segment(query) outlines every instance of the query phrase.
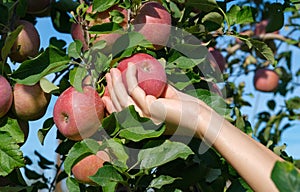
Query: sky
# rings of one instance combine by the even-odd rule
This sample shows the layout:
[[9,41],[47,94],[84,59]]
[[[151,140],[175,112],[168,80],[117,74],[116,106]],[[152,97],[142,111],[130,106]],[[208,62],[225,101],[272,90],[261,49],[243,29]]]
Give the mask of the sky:
[[[57,97],[53,96],[50,104],[48,108],[47,112],[43,118],[39,120],[30,122],[30,133],[28,139],[29,142],[25,143],[22,148],[26,156],[30,156],[31,158],[35,158],[34,151],[36,150],[43,155],[44,155],[51,160],[56,161],[56,156],[55,149],[57,145],[56,134],[56,128],[52,128],[46,139],[43,147],[38,140],[37,135],[38,129],[42,127],[44,120],[52,116],[53,107]],[[255,91],[252,82],[253,74],[251,73],[247,76],[239,78],[240,81],[247,81],[245,90],[256,93],[254,97],[245,98],[253,104],[253,107],[249,108],[249,107],[242,108],[242,113],[249,114],[249,120],[252,121],[254,120],[254,115],[260,111],[266,108],[266,106],[262,106],[262,103],[274,97],[273,94],[259,92]],[[50,38],[54,36],[58,37],[69,43],[73,41],[70,34],[62,34],[57,32],[52,26],[52,24],[49,18],[39,18],[36,27],[40,33],[41,41],[41,47],[48,47]],[[300,125],[299,120],[294,127],[289,129],[283,133],[281,143],[287,143],[287,147],[286,152],[296,158],[300,159]],[[300,55],[299,49],[295,50],[292,63],[296,63]],[[300,90],[299,88],[295,90],[294,95],[300,95]],[[279,101],[279,97],[275,99],[280,103],[284,101]],[[53,173],[53,170],[49,170],[48,169],[49,173]],[[39,169],[36,165],[35,170]],[[295,66],[299,69],[299,65]],[[284,48],[290,48],[289,46]],[[252,109],[256,109],[253,112]],[[35,161],[38,159],[32,159]],[[297,70],[296,68],[293,70]]]

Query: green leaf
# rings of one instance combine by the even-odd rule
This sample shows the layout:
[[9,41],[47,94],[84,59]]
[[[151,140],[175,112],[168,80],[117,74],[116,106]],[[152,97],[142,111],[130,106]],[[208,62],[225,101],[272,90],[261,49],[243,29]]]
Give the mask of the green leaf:
[[66,184],[69,191],[75,192],[79,192],[81,191],[79,185],[79,184],[76,180],[76,179],[69,177],[68,177],[66,181]]
[[265,43],[261,41],[252,39],[249,39],[249,40],[251,43],[253,47],[254,48],[260,52],[266,59],[267,60],[272,64],[274,65],[275,63],[274,55],[270,47]]
[[[147,130],[145,129],[141,126],[136,126],[138,127],[131,127],[123,129],[119,132],[120,137],[122,137],[135,142],[142,141],[140,140],[151,138],[155,138],[160,136],[164,133],[165,129],[161,129],[157,130],[151,129]],[[153,123],[152,124],[155,126]]]
[[23,167],[25,165],[22,153],[14,139],[10,136],[10,134],[6,132],[0,131],[0,163],[1,161],[0,168],[0,176],[5,176],[12,172],[15,168]]
[[111,22],[107,23],[103,23],[98,25],[91,26],[93,27],[89,28],[89,33],[94,34],[106,34],[114,32],[116,33],[116,31],[122,31],[123,28],[117,23]]
[[109,151],[109,153],[111,156],[111,162],[112,164],[125,170],[126,168],[127,170],[127,161],[129,157],[124,147],[121,143],[116,140],[118,139],[108,139],[110,140],[105,140],[103,143]]
[[52,6],[51,9],[51,18],[53,26],[58,32],[63,33],[70,33],[70,31],[72,23],[70,21],[71,17],[69,13],[65,11],[60,9],[59,4],[53,4],[56,6]]
[[46,119],[43,124],[43,126],[40,130],[39,128],[37,135],[38,133],[38,138],[40,142],[43,146],[44,142],[44,140],[46,136],[50,130],[54,125],[53,117]]
[[271,176],[272,179],[279,191],[290,192],[300,191],[300,174],[292,163],[288,162],[281,162],[277,161],[272,171]]
[[196,0],[186,0],[185,5],[188,7],[190,7],[198,9],[202,11],[209,12],[214,9],[217,8],[218,8],[218,6],[215,0],[200,0],[202,1]]
[[116,169],[111,165],[104,165],[103,167],[99,169],[95,175],[91,176],[90,177],[91,180],[97,184],[101,186],[109,186],[112,182],[116,186],[118,183],[123,181],[123,179],[122,177]]
[[10,32],[6,38],[3,48],[2,47],[1,52],[2,60],[5,61],[5,60],[9,54],[11,50],[12,46],[13,46],[16,39],[23,28],[23,26],[21,25],[17,27],[14,31]]
[[148,187],[148,188],[152,188],[161,189],[161,187],[163,187],[165,185],[171,184],[176,180],[181,178],[174,178],[170,176],[166,175],[160,175],[160,176],[152,180],[149,186]]
[[18,123],[17,119],[13,119],[8,117],[2,117],[4,118],[0,118],[0,131],[6,132],[10,134],[10,136],[14,139],[16,143],[23,143],[24,141],[24,134],[20,127],[19,123]]
[[229,23],[229,25],[234,25],[237,21],[237,16],[238,12],[242,9],[238,6],[236,5],[232,5],[234,6],[231,6],[229,10],[226,14],[227,18],[227,20]]
[[237,11],[236,19],[236,23],[239,24],[244,24],[254,22],[254,17],[252,12],[252,8],[249,6],[244,6],[238,13]]
[[165,142],[160,145],[156,147],[144,149],[141,150],[138,155],[138,162],[140,162],[140,168],[143,169],[149,169],[162,165],[178,158],[187,159],[188,155],[194,154],[192,150],[186,145],[182,143],[178,142],[174,142],[167,140]]
[[87,73],[87,69],[82,67],[76,67],[70,71],[69,77],[71,85],[78,91],[81,92],[83,92],[82,86],[82,82],[85,77],[86,77]]
[[290,110],[296,109],[300,109],[300,97],[298,96],[294,96],[296,97],[291,98],[285,102],[288,109],[292,109]]
[[284,23],[284,18],[283,5],[280,3],[272,3],[269,7],[269,11],[268,11],[270,15],[268,18],[269,21],[267,26],[266,27],[266,33],[274,32],[275,31],[279,30],[283,27]]
[[81,57],[81,52],[82,46],[83,46],[81,41],[77,40],[73,41],[75,42],[71,42],[68,48],[68,56],[70,57],[74,57],[72,58],[77,59]]
[[102,12],[106,10],[111,7],[119,1],[117,0],[93,0],[93,11]]
[[202,21],[206,27],[208,31],[211,31],[216,30],[221,27],[224,20],[223,15],[219,14],[221,13],[215,12],[209,12],[209,13],[205,15],[202,19]]
[[68,65],[67,65],[70,61],[70,59],[65,53],[58,49],[54,47],[48,47],[44,52],[37,57],[31,60],[27,60],[21,64],[19,68],[11,75],[11,78],[17,82],[18,83],[29,85],[33,85],[37,83],[40,79],[49,74],[53,73],[58,72],[68,67]]
[[74,164],[76,163],[83,158],[91,154],[95,154],[97,153],[99,149],[99,145],[97,142],[97,141],[90,139],[86,139],[76,143],[71,149],[68,154],[66,159],[64,163],[64,167],[67,174],[69,175],[71,174],[71,170]]
[[59,90],[59,87],[58,87],[47,79],[46,78],[42,78],[40,81],[40,85],[43,91],[47,93],[51,93],[55,92]]
[[201,63],[204,62],[205,58],[196,59],[192,59],[188,57],[182,56],[178,58],[177,59],[170,63],[168,63],[167,68],[176,68],[187,69],[191,69]]

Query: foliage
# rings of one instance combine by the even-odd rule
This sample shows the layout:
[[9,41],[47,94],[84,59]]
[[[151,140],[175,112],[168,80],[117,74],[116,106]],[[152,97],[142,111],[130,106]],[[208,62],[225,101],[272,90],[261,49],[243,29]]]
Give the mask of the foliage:
[[[242,0],[238,2],[207,0],[181,0],[161,1],[171,14],[173,27],[168,46],[161,50],[153,50],[153,45],[140,34],[133,31],[125,33],[113,44],[111,54],[104,53],[105,41],[93,42],[93,38],[89,40],[89,49],[84,51],[82,42],[75,40],[69,44],[58,37],[51,37],[48,47],[41,49],[38,55],[21,63],[10,62],[9,53],[21,29],[12,27],[18,17],[35,23],[37,17],[46,17],[52,20],[53,26],[58,32],[70,34],[72,23],[79,22],[84,25],[92,16],[87,13],[88,4],[93,4],[93,11],[104,11],[117,4],[122,7],[129,9],[135,14],[142,1],[114,0],[101,0],[85,1],[61,0],[52,2],[50,11],[41,15],[33,15],[25,12],[28,6],[26,0],[1,0],[0,5],[0,47],[1,51],[0,65],[1,75],[7,77],[12,85],[16,83],[31,85],[40,82],[44,91],[58,97],[68,86],[73,86],[78,90],[82,90],[82,81],[89,74],[92,78],[92,82],[101,97],[106,86],[105,74],[122,59],[138,52],[151,54],[164,64],[168,79],[168,83],[180,90],[201,99],[241,130],[257,139],[276,153],[292,163],[277,163],[272,173],[272,180],[281,191],[297,191],[299,187],[299,174],[291,164],[297,162],[284,151],[285,146],[279,146],[282,133],[293,126],[292,123],[299,123],[300,109],[300,97],[289,97],[299,85],[300,70],[294,71],[290,50],[281,50],[280,46],[287,45],[299,48],[299,37],[295,35],[299,30],[299,5],[297,1],[271,2]],[[137,191],[242,191],[252,191],[245,182],[220,154],[210,147],[203,154],[198,151],[204,142],[196,138],[174,137],[163,134],[167,128],[166,123],[154,124],[150,119],[141,117],[131,106],[122,111],[106,116],[96,136],[79,142],[69,140],[57,131],[57,138],[61,143],[55,148],[60,161],[53,163],[36,151],[35,156],[39,159],[38,166],[43,170],[55,169],[55,178],[51,178],[30,168],[33,157],[24,157],[20,148],[24,140],[24,135],[11,111],[0,120],[0,191],[37,191],[43,188],[53,192],[59,182],[66,181],[66,185],[70,191],[112,191],[116,190]],[[280,77],[280,85],[276,91],[271,94],[284,100],[284,105],[279,104],[275,98],[266,103],[268,109],[257,114],[255,118],[255,124],[251,125],[247,118],[247,114],[242,114],[242,109],[253,105],[245,99],[253,94],[245,90],[245,83],[236,81],[239,76],[253,73],[256,68],[268,67],[276,70]],[[91,154],[95,154],[101,149],[106,149],[111,159],[91,177],[95,185],[84,185],[72,177],[72,168],[78,161]],[[207,50],[208,46],[220,50],[226,59],[226,72],[220,72],[207,65]],[[91,27],[87,33],[100,35],[120,30],[120,13],[112,12],[112,22]],[[53,118],[49,117],[41,127],[37,135],[42,145],[50,129],[55,129]],[[249,36],[242,32],[249,30],[254,32],[257,23],[266,19],[269,20],[265,33]],[[290,33],[286,34],[275,33],[285,27],[290,28]],[[220,92],[211,88],[214,84],[218,86]],[[15,182],[4,183],[6,178]],[[23,181],[30,180],[30,187]],[[20,169],[24,169],[24,174],[20,174]]]

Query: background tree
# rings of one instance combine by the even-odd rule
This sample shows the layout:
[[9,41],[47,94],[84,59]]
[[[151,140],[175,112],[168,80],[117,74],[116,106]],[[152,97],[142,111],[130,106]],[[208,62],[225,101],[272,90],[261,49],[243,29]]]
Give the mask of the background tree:
[[[0,71],[0,182],[1,190],[14,191],[36,191],[43,189],[50,191],[59,190],[60,183],[64,181],[69,191],[222,191],[231,191],[252,190],[218,152],[208,147],[202,153],[203,142],[191,136],[175,136],[164,134],[167,127],[164,123],[157,125],[148,119],[140,117],[132,106],[120,112],[109,115],[103,109],[101,98],[106,92],[105,74],[123,60],[137,53],[147,53],[164,65],[168,82],[178,89],[201,99],[241,130],[254,137],[287,161],[274,167],[272,178],[281,191],[299,191],[299,174],[292,168],[300,163],[285,152],[285,145],[279,145],[283,132],[299,122],[300,99],[296,92],[299,85],[300,68],[291,60],[294,50],[299,49],[299,4],[295,1],[270,2],[260,1],[217,1],[211,0],[165,1],[149,2],[145,1],[87,0],[60,0],[56,1],[46,0],[35,1],[25,0],[1,0],[0,5],[0,46],[1,50]],[[58,156],[57,162],[53,162],[36,151],[33,157],[25,157],[20,148],[28,137],[28,121],[32,121],[43,117],[51,99],[61,98],[72,90],[59,107],[55,107],[58,112],[45,120],[37,136],[42,144],[51,129],[57,129],[58,146],[53,146]],[[39,29],[35,28],[36,18],[45,17],[51,19],[54,28],[61,34],[69,34],[75,41],[68,43],[59,37],[51,37],[48,48],[40,48],[40,40]],[[249,114],[241,112],[247,107],[254,110],[248,96],[256,96],[258,90],[274,97],[266,102],[266,109],[256,114],[252,123],[248,118]],[[39,159],[38,166],[43,170],[54,169],[56,173],[54,179],[29,168],[34,157]],[[79,134],[67,133],[60,129],[60,121],[76,124]],[[72,106],[72,110],[80,110],[77,115],[64,111]],[[73,107],[74,102],[67,99],[77,98],[76,103],[85,107]],[[250,82],[257,91],[252,92],[246,88]],[[250,76],[254,77],[253,81],[243,81]]]

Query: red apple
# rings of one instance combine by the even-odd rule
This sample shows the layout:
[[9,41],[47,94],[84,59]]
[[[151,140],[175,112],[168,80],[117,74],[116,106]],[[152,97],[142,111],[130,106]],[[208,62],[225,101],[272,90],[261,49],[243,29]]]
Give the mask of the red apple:
[[126,79],[126,73],[128,65],[129,61],[130,62],[134,63],[137,67],[137,77],[138,85],[144,90],[147,95],[152,95],[156,97],[159,97],[163,92],[166,85],[167,78],[166,75],[164,68],[160,62],[150,55],[143,53],[137,53],[128,58],[126,58],[122,60],[121,61],[117,67],[122,73],[123,83],[124,81],[125,86],[127,86]]
[[221,51],[219,51],[214,48],[210,47],[209,50],[208,59],[211,64],[212,65],[214,69],[219,69],[221,73],[222,72],[225,70],[226,63],[225,59],[221,53],[219,52]]
[[1,94],[0,101],[0,118],[4,116],[9,110],[12,104],[13,99],[12,88],[9,83],[4,77],[0,75],[0,96]]
[[103,164],[106,162],[110,161],[110,159],[108,155],[105,151],[98,151],[96,155],[90,155],[86,157],[81,160],[76,164],[72,167],[72,172],[75,178],[82,183],[91,184],[93,184],[92,180],[88,177],[95,175],[97,172],[99,168],[103,167]]
[[167,11],[165,7],[158,2],[154,1],[150,1],[143,4],[140,8],[137,14],[133,20],[132,23],[134,26],[135,30],[143,35],[149,41],[154,45],[155,49],[159,50],[166,46],[170,35],[171,27],[171,16],[169,12]]
[[32,23],[28,21],[24,20],[20,20],[16,22],[17,27],[18,26],[22,24],[23,28],[19,34],[13,46],[9,55],[10,59],[13,61],[17,62],[21,62],[25,61],[29,57],[34,57],[38,55],[40,44],[40,37],[38,32]]
[[39,82],[32,86],[28,85],[18,84],[18,83],[14,85],[13,92],[14,99],[13,100],[13,105],[12,109],[17,118],[24,120],[29,121],[37,120],[44,116],[44,114],[45,114],[51,98],[51,94],[44,92],[40,86]]
[[36,14],[34,15],[39,14],[37,15],[42,14],[48,10],[50,6],[51,0],[27,0],[27,13],[32,14]]
[[88,137],[92,136],[97,131],[101,124],[101,120],[103,119],[104,115],[104,104],[101,98],[93,87],[89,86],[83,86],[83,92],[78,92],[74,87],[70,87],[61,94],[58,98],[54,106],[53,117],[54,121],[59,131],[66,137],[72,140],[81,140]]
[[255,73],[254,79],[254,83],[255,89],[264,92],[271,92],[275,91],[278,86],[279,82],[279,78],[278,74],[274,71],[270,69],[266,69],[265,68],[261,69],[258,69]]
[[[109,13],[114,10],[116,10],[120,12],[124,15],[124,20],[120,24],[125,30],[127,27],[128,13],[126,9],[119,7],[116,5],[105,11],[97,13],[93,13],[92,10],[92,6],[89,7],[87,11],[87,15],[88,14],[94,15],[95,19],[88,22],[88,27],[92,27],[93,25],[97,25],[111,22],[111,17]],[[106,42],[106,47],[101,51],[108,55],[111,52],[112,46],[114,43],[121,35],[115,32],[111,32],[113,33],[105,34],[101,34],[97,35],[93,34],[89,34],[89,35],[88,39],[95,38],[93,42],[94,43],[95,43],[101,40],[105,40]],[[88,43],[86,42],[85,33],[84,27],[77,23],[73,23],[71,29],[71,34],[73,39],[75,40],[79,40],[82,42],[83,46],[83,50],[87,50],[88,48]]]

